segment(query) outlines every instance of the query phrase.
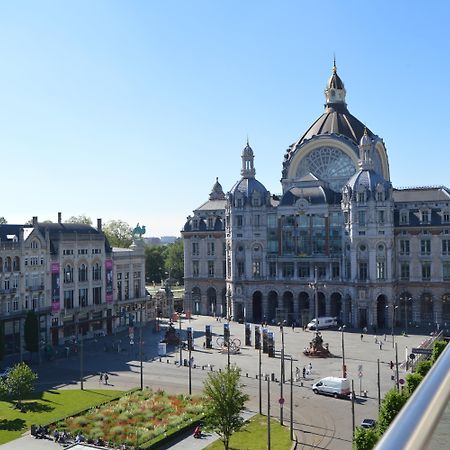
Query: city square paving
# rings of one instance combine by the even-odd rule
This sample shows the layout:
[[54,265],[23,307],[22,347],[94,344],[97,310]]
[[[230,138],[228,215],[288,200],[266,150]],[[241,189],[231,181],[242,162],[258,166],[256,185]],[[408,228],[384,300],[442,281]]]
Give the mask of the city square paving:
[[[325,359],[309,358],[302,353],[314,336],[314,332],[296,328],[284,327],[286,382],[283,387],[284,404],[282,410],[284,424],[290,426],[290,356],[294,373],[293,390],[293,426],[301,448],[351,449],[352,415],[351,401],[315,395],[311,388],[313,383],[326,376],[342,376],[342,335],[340,331],[325,330],[321,332],[333,356]],[[380,362],[380,385],[381,395],[394,386],[390,361],[395,361],[395,352],[391,335],[377,334],[377,342],[381,341],[383,345],[375,344],[375,335],[365,333],[361,340],[361,330],[346,329],[344,335],[345,360],[348,378],[353,380],[356,395],[355,410],[355,422],[357,426],[364,418],[376,418],[378,409],[377,374],[377,358]],[[131,341],[126,333],[101,338],[97,341],[86,341],[84,348],[84,389],[106,388],[126,390],[140,385],[139,332],[135,328],[134,337]],[[143,384],[153,389],[161,388],[174,392],[187,392],[189,384],[189,368],[179,364],[180,354],[178,348],[168,347],[167,356],[158,357],[158,343],[161,339],[167,326],[167,320],[161,324],[161,331],[157,334],[150,325],[143,328]],[[186,328],[190,326],[194,331],[195,348],[192,352],[193,362],[191,373],[192,393],[201,393],[205,377],[210,370],[223,370],[227,365],[228,355],[218,347],[217,338],[223,335],[224,321],[220,322],[212,317],[197,316],[190,321],[185,319],[181,320],[182,338],[186,341]],[[255,414],[259,409],[258,350],[254,350],[254,330],[252,324],[252,346],[245,346],[245,325],[230,322],[231,339],[239,339],[242,344],[239,354],[230,354],[230,363],[238,366],[241,370],[242,380],[249,395],[248,409]],[[38,389],[61,388],[79,388],[80,368],[79,354],[70,354],[66,357],[34,367],[39,373]],[[280,377],[281,332],[278,326],[268,326],[274,332],[276,352],[273,359],[262,353],[262,373],[277,380],[270,383],[271,402],[271,414],[280,420],[281,412],[279,401],[281,396]],[[395,336],[399,362],[403,362],[413,347],[419,346],[428,336],[414,334],[407,336]],[[202,448],[208,444],[212,437],[199,441],[187,436],[182,445],[185,450]],[[205,325],[211,325],[213,336],[213,349],[204,349]],[[263,381],[261,401],[263,414],[267,414],[267,382]],[[304,378],[295,379],[296,368],[302,371],[311,362],[313,371]],[[99,383],[99,372],[108,372],[110,376],[108,387]],[[20,449],[18,441],[1,446],[6,449]],[[181,362],[188,358],[188,350],[182,350]],[[398,378],[404,379],[405,370],[401,365]],[[179,326],[178,321],[175,325],[178,332]],[[52,444],[48,441],[41,444]]]

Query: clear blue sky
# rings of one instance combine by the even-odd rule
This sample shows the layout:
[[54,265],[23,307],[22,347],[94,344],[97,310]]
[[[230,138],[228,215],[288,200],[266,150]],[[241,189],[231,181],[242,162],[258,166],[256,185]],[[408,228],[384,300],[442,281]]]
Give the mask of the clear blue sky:
[[83,213],[95,218],[124,220],[133,226],[138,222],[147,226],[147,236],[178,235],[188,214],[206,200],[217,175],[226,192],[240,176],[240,155],[248,135],[255,154],[256,177],[273,193],[279,193],[284,150],[323,112],[323,92],[336,53],[338,72],[346,85],[349,110],[385,141],[390,159],[391,179],[395,187],[419,185],[450,185],[447,132],[449,127],[450,63],[448,48],[450,40],[450,1],[329,1],[129,1],[5,1],[0,2],[0,136],[2,197],[0,214],[11,223],[21,223],[33,216],[55,221],[60,210],[65,218]]

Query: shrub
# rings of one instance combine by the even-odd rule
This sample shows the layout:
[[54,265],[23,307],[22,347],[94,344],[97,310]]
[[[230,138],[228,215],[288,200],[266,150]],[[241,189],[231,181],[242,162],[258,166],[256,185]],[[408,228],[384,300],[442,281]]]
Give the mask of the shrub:
[[373,449],[379,439],[379,435],[376,429],[366,429],[361,427],[357,427],[355,431],[355,435],[354,437],[352,449],[355,450],[369,450]]
[[418,373],[413,373],[411,374],[407,374],[406,377],[406,392],[408,396],[411,396],[422,380],[423,376]]
[[387,429],[403,406],[407,402],[407,397],[405,394],[401,393],[394,389],[390,389],[385,396],[381,404],[378,425],[378,429],[381,434]]
[[421,361],[417,363],[415,368],[415,372],[419,374],[423,377],[425,377],[428,372],[431,368],[432,364],[432,361],[430,360],[424,360],[426,361]]
[[445,348],[447,344],[447,341],[442,340],[440,341],[435,341],[433,345],[432,354],[432,358],[431,358],[433,363],[436,361]]

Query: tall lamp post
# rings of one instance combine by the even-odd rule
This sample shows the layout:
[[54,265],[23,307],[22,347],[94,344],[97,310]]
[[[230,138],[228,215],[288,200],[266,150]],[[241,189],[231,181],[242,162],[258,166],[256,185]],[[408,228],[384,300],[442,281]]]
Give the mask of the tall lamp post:
[[310,283],[309,282],[309,287],[313,289],[314,294],[315,314],[316,323],[315,330],[315,336],[317,337],[319,333],[318,327],[319,323],[319,315],[318,300],[318,296],[317,289],[318,291],[317,272],[317,266],[315,266],[314,269],[314,281]]
[[143,388],[143,346],[142,337],[143,315],[143,311],[142,309],[143,305],[141,305],[140,314],[139,338],[139,344],[140,364],[140,389],[142,392]]
[[342,325],[339,329],[341,332],[341,336],[342,356],[342,378],[346,378],[346,374],[345,355],[345,348],[344,337],[344,333],[346,326],[347,325]]
[[189,395],[192,395],[192,372],[191,374],[192,367],[192,363],[191,352],[193,341],[193,329],[188,335],[188,341],[189,369]]
[[395,337],[394,333],[395,319],[395,311],[398,307],[398,305],[397,305],[392,304],[385,307],[388,308],[390,307],[388,306],[392,306],[392,321],[391,328],[392,344],[392,348],[396,347],[395,346]]
[[410,297],[404,296],[406,297],[403,297],[404,302],[405,314],[405,335],[407,335],[408,331],[408,302],[412,300],[412,298]]
[[179,316],[179,343],[180,349],[179,362],[180,368],[182,365],[182,352],[183,342],[181,336],[182,336],[181,323],[181,313]]
[[285,379],[284,357],[284,333],[283,322],[279,323],[282,341],[281,353],[280,368],[280,423],[283,427],[283,404],[284,400],[283,393],[283,387]]

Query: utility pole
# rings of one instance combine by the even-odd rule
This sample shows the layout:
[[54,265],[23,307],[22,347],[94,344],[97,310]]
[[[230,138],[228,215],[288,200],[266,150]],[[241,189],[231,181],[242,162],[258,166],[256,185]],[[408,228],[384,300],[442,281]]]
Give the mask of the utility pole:
[[261,370],[262,366],[261,355],[261,345],[259,345],[259,373],[258,377],[259,383],[259,414],[262,415],[262,387]]
[[283,415],[284,399],[283,395],[284,375],[284,337],[283,324],[281,321],[280,326],[280,328],[282,339],[281,359],[280,364],[281,364],[280,369],[280,397],[279,401],[280,407],[280,425],[283,426]]
[[396,388],[398,392],[399,390],[399,379],[398,356],[398,352],[397,343],[395,343],[395,349],[396,367]]
[[381,401],[380,384],[380,361],[381,360],[377,359],[377,378],[378,396],[378,412],[380,412]]
[[293,361],[292,356],[291,354],[290,361],[290,428],[291,440],[294,441],[293,420]]
[[84,377],[83,375],[84,371],[83,362],[84,364],[83,358],[84,360],[83,353],[83,337],[82,332],[81,330],[80,337],[80,381],[80,387],[82,391],[84,388]]
[[270,412],[270,375],[268,378],[268,385],[267,397],[268,401],[267,426],[268,433],[267,438],[267,450],[271,450],[271,438],[270,421],[271,417]]
[[182,346],[183,342],[181,336],[182,331],[181,330],[181,313],[179,316],[179,344],[180,348],[179,363],[180,368],[182,365]]
[[140,389],[142,392],[143,388],[143,358],[142,339],[142,308],[140,311],[140,321],[139,334],[140,350],[139,348],[140,356]]
[[352,411],[352,437],[354,437],[355,429],[355,395],[354,386],[354,382],[352,379],[352,393],[351,391],[352,397],[351,405]]

